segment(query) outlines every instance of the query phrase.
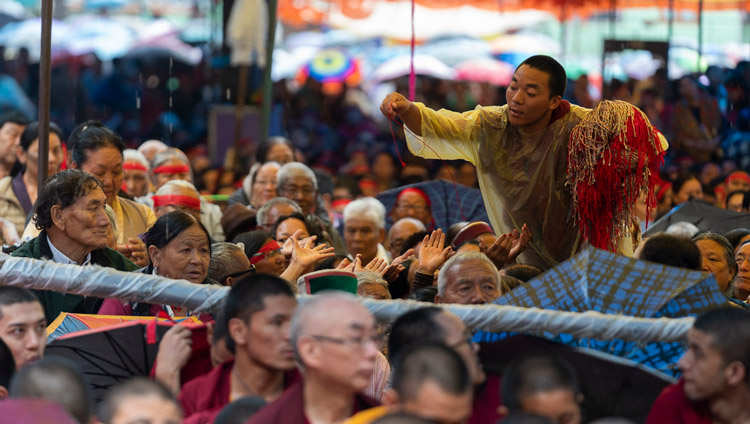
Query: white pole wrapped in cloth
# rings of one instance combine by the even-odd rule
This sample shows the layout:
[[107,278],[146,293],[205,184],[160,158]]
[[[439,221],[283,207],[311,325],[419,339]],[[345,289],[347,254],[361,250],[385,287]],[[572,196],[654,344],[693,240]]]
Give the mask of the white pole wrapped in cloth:
[[[437,305],[405,300],[383,301],[360,299],[379,321],[392,322],[403,313],[425,306],[439,306],[454,312],[471,328],[494,332],[539,332],[566,333],[578,338],[594,338],[602,340],[618,339],[643,342],[659,341],[666,342],[683,341],[694,320],[690,317],[674,319],[663,318],[652,319],[603,314],[592,311],[582,313],[493,305]],[[217,311],[221,308],[230,288],[211,285],[198,285],[182,280],[174,280],[152,275],[122,272],[96,266],[63,265],[48,261],[12,257],[0,253],[0,284],[21,286],[32,289],[46,290],[130,301],[181,306],[197,313]],[[299,298],[300,302],[305,302],[305,296]]]

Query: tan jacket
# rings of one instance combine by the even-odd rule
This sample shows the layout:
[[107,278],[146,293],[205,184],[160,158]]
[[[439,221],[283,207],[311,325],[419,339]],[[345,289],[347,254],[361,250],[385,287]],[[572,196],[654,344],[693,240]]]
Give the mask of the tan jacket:
[[[22,207],[12,188],[12,177],[8,176],[0,179],[0,217],[9,220],[16,228],[19,235],[23,233],[25,225],[26,216]],[[5,242],[0,231],[0,244],[4,244]]]

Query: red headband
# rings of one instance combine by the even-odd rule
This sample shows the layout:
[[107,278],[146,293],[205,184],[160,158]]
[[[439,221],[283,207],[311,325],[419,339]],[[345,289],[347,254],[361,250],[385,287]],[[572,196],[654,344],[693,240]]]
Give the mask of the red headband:
[[663,183],[659,188],[655,195],[657,202],[661,202],[669,189],[672,187],[672,183],[668,182],[663,182]]
[[410,187],[401,191],[398,195],[396,199],[396,204],[400,200],[403,195],[409,193],[414,193],[420,195],[426,202],[428,208],[431,208],[431,202],[429,196],[422,190],[418,188],[414,187]]
[[270,239],[254,254],[249,258],[252,265],[255,265],[267,257],[264,253],[280,249],[279,245],[274,239]]
[[725,183],[727,183],[732,180],[741,180],[750,183],[750,175],[749,177],[746,173],[739,171],[741,172],[735,172],[731,174],[726,178]]
[[374,181],[369,179],[364,179],[360,181],[359,182],[359,187],[362,188],[376,188],[378,184]]
[[170,205],[179,205],[183,206],[200,211],[200,200],[201,199],[185,195],[154,195],[152,197],[154,204],[154,208]]
[[188,165],[163,165],[157,167],[153,169],[153,173],[157,174],[162,173],[174,174],[183,173],[189,173],[190,169]]
[[144,172],[148,172],[148,168],[144,165],[140,163],[134,162],[127,162],[123,164],[123,170],[139,170]]
[[331,204],[332,208],[335,208],[344,207],[350,203],[351,203],[352,200],[350,199],[336,199],[338,200],[334,200]]

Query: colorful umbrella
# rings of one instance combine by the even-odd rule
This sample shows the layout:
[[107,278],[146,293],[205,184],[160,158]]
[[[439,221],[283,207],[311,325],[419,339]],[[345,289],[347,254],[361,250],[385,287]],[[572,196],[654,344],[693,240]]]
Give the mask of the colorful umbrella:
[[[47,328],[47,344],[62,336],[80,331],[104,327],[117,324],[134,321],[142,321],[148,317],[140,316],[120,316],[61,313]],[[173,322],[183,322],[195,324],[199,324],[202,322],[196,317],[175,318]],[[160,321],[169,321],[169,318],[156,318]]]
[[461,81],[465,81],[486,82],[494,85],[503,86],[509,85],[514,73],[515,69],[511,64],[494,59],[487,58],[475,59],[462,62],[454,67],[457,73],[456,78]]
[[300,79],[303,80],[310,78],[325,84],[330,83],[345,83],[351,86],[357,85],[361,80],[360,66],[357,60],[338,50],[333,50],[329,49],[318,52],[300,71]]
[[[720,291],[713,275],[634,259],[590,247],[575,256],[496,300],[495,304],[579,312],[593,310],[601,313],[648,318],[696,316],[708,310],[728,304],[727,299]],[[684,349],[684,344],[663,342],[641,343],[611,340],[576,339],[569,335],[545,333],[544,337],[567,345],[591,348],[635,361],[670,375],[679,374],[676,364]],[[483,334],[480,338],[485,341],[496,341],[499,335]]]
[[649,226],[645,234],[647,237],[657,232],[664,231],[671,225],[678,222],[688,222],[693,224],[702,231],[710,231],[722,234],[737,228],[750,228],[750,214],[746,213],[740,213],[733,211],[716,207],[702,200],[696,199],[692,199],[673,209],[664,216]]
[[[377,199],[383,203],[388,211],[387,220],[388,228],[393,224],[390,213],[394,206],[398,195],[403,189],[410,187],[421,188],[430,198],[432,214],[436,227],[446,228],[457,222],[464,221],[480,221],[489,222],[480,190],[456,184],[455,189],[453,183],[442,180],[435,180],[400,187],[381,192],[377,195]],[[459,198],[455,197],[457,189]],[[460,208],[458,200],[460,198]]]

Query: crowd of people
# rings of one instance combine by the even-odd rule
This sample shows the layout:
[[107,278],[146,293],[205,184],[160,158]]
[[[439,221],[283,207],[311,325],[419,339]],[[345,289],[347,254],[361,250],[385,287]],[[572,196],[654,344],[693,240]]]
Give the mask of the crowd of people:
[[[101,423],[423,423],[587,423],[577,373],[564,359],[545,352],[520,355],[500,371],[483,367],[472,331],[451,311],[430,305],[406,313],[390,324],[380,323],[356,298],[409,299],[435,304],[481,305],[491,303],[575,254],[585,244],[571,210],[577,207],[566,180],[565,150],[573,128],[612,111],[634,114],[626,103],[611,103],[613,109],[590,111],[564,101],[567,80],[560,64],[547,56],[534,56],[520,65],[506,93],[507,107],[490,106],[463,113],[436,111],[393,92],[382,102],[382,114],[404,122],[406,143],[414,155],[402,169],[388,150],[342,149],[305,158],[320,145],[317,141],[299,144],[281,136],[259,142],[249,172],[234,183],[232,172],[217,173],[204,158],[151,139],[130,150],[117,133],[97,120],[80,123],[69,133],[50,125],[48,181],[38,187],[38,124],[13,111],[0,117],[0,223],[5,253],[78,266],[92,265],[201,284],[231,287],[222,310],[197,315],[208,326],[212,370],[185,382],[179,377],[193,351],[191,329],[175,324],[162,338],[151,379],[136,378],[114,387],[96,407],[76,365],[45,353],[47,325],[63,313],[183,317],[193,313],[181,305],[151,304],[0,285],[0,399],[0,409],[37,423],[42,414],[61,414],[58,422]],[[613,250],[652,262],[712,273],[727,305],[698,317],[687,336],[687,348],[678,365],[683,377],[655,399],[647,423],[709,422],[738,423],[750,421],[750,228],[720,234],[683,226],[642,239],[638,223],[628,221],[626,234],[614,232]],[[723,126],[718,101],[688,78],[679,81],[684,110],[674,133],[658,127],[649,107],[642,109],[666,139],[646,124],[644,158],[667,156],[668,163],[654,187],[647,187],[630,207],[644,227],[690,199],[702,199],[720,208],[746,214],[750,205],[750,176],[738,161],[709,162],[722,154],[719,147],[750,111],[747,94],[748,67],[740,67],[725,81],[725,102],[735,121]],[[444,163],[440,171],[461,184],[480,187],[491,222],[453,222],[439,228],[433,215],[434,201],[418,183],[432,178],[432,166],[419,156],[467,161]],[[351,132],[360,147],[368,131],[345,121],[337,133]],[[210,203],[203,194],[222,187],[229,193],[227,204]],[[308,91],[309,113],[335,114]],[[386,205],[375,196],[389,188],[399,191],[394,203]],[[717,124],[701,121],[715,105]],[[701,135],[686,134],[695,120]]]

